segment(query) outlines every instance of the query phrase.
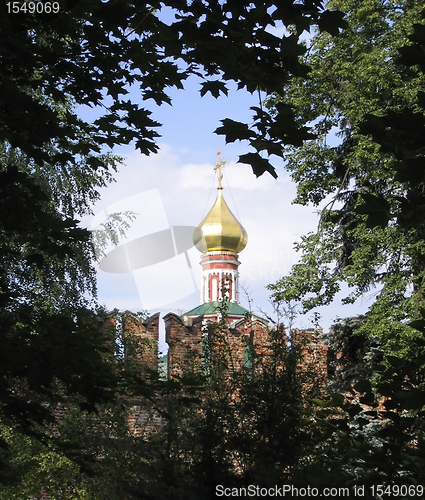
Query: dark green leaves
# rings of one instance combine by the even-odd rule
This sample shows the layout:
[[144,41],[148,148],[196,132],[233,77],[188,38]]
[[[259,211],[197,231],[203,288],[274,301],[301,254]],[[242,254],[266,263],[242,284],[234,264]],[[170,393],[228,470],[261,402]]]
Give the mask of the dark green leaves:
[[267,159],[262,158],[258,153],[246,153],[248,154],[240,155],[238,161],[241,163],[245,163],[251,165],[254,173],[257,177],[261,176],[263,173],[267,172],[271,174],[275,178],[277,178],[277,174],[274,168]]
[[325,10],[320,16],[318,23],[319,28],[321,31],[325,31],[335,36],[339,34],[341,29],[348,28],[349,24],[344,20],[344,15],[341,11],[337,11]]
[[[101,353],[105,346],[97,328],[96,319],[89,310],[95,289],[92,261],[93,251],[88,232],[78,227],[77,217],[85,214],[98,195],[97,189],[110,181],[119,159],[101,152],[121,144],[133,144],[145,154],[157,151],[157,123],[141,101],[153,100],[158,105],[171,102],[166,92],[169,87],[181,88],[188,75],[196,75],[202,82],[201,95],[227,95],[227,81],[249,92],[279,92],[292,77],[304,78],[309,68],[298,59],[306,50],[298,41],[302,29],[315,25],[322,15],[322,25],[328,28],[337,16],[323,15],[321,1],[264,3],[259,1],[215,2],[169,0],[153,6],[128,0],[101,1],[97,0],[72,1],[60,2],[60,15],[39,17],[8,14],[0,15],[0,189],[0,267],[0,332],[2,348],[1,413],[25,425],[31,416],[40,423],[49,412],[39,401],[59,399],[62,394],[75,395],[86,409],[94,409],[96,402],[108,399],[115,382]],[[225,135],[228,142],[246,139],[255,150],[240,157],[240,161],[249,163],[257,177],[267,171],[276,178],[275,168],[260,153],[279,155],[284,144],[300,144],[311,137],[306,126],[299,123],[291,105],[278,105],[273,114],[264,109],[253,108],[254,122],[251,126],[227,118],[216,132]],[[75,108],[80,105],[94,108],[98,118],[92,121],[80,119]],[[276,36],[269,31],[281,23],[298,34]],[[162,9],[171,12],[169,25],[162,21]],[[38,399],[35,408],[27,402]]]
[[397,62],[406,66],[412,66],[417,64],[421,69],[423,71],[425,71],[425,24],[415,24],[413,27],[413,33],[409,37],[409,39],[412,43],[399,48],[399,52],[400,56],[397,60]]
[[276,106],[276,113],[272,115],[264,108],[255,106],[250,108],[254,113],[254,123],[250,128],[246,124],[228,119],[222,120],[223,126],[216,129],[215,133],[226,136],[226,142],[233,142],[237,140],[249,140],[250,144],[256,149],[257,153],[248,153],[240,157],[239,161],[251,165],[255,174],[259,176],[266,172],[276,178],[277,174],[274,168],[268,160],[260,156],[260,152],[267,151],[268,155],[273,155],[282,156],[284,146],[289,144],[300,145],[304,141],[315,137],[310,131],[309,127],[299,127],[294,123],[295,115],[293,109],[289,106],[279,102]]
[[202,97],[203,96],[208,92],[209,92],[216,98],[220,97],[219,96],[221,92],[222,93],[227,96],[228,94],[228,90],[224,82],[219,81],[215,80],[216,81],[208,81],[203,83],[202,86],[200,93]]
[[223,126],[216,129],[215,133],[219,135],[226,135],[226,143],[233,142],[240,140],[249,139],[257,135],[251,130],[250,130],[246,124],[229,119],[222,120]]
[[[371,313],[367,318],[369,334],[384,335],[394,350],[396,344],[391,335],[402,337],[408,328],[400,323],[408,319],[422,303],[424,295],[424,235],[425,197],[424,98],[421,91],[425,83],[425,76],[420,66],[400,67],[399,48],[403,46],[421,53],[423,48],[423,2],[385,3],[385,15],[381,3],[374,0],[359,2],[348,0],[336,0],[326,5],[329,9],[338,8],[345,14],[344,19],[349,25],[339,36],[331,37],[327,32],[316,33],[303,60],[311,69],[308,80],[296,79],[284,84],[282,93],[269,101],[273,123],[262,117],[265,134],[282,122],[278,115],[286,116],[282,104],[296,110],[294,117],[299,129],[308,125],[317,135],[312,140],[287,142],[283,147],[284,159],[293,179],[297,183],[298,203],[328,204],[321,214],[317,232],[303,240],[298,248],[302,253],[300,263],[294,266],[290,275],[282,278],[272,289],[276,298],[300,300],[305,308],[329,303],[343,281],[353,292],[343,299],[343,303],[352,303],[361,296],[372,292],[375,287],[381,287],[371,302]],[[323,13],[323,24],[319,27],[332,33],[342,17],[331,10]]]
[[356,213],[368,216],[366,223],[367,227],[372,228],[377,226],[382,227],[386,227],[392,216],[390,209],[390,203],[382,196],[376,196],[371,194],[363,193],[361,196],[363,203],[355,208]]
[[[119,97],[127,93],[129,85],[139,85],[142,100],[154,99],[157,104],[171,101],[166,93],[167,86],[181,88],[189,73],[205,78],[201,88],[201,96],[210,93],[215,97],[228,94],[226,82],[231,81],[253,93],[260,89],[268,93],[281,91],[283,84],[293,76],[306,77],[308,68],[298,59],[306,50],[299,42],[298,34],[275,36],[268,31],[279,23],[305,29],[319,22],[325,30],[342,24],[337,12],[321,11],[321,2],[289,3],[284,6],[254,2],[208,4],[200,2],[188,3],[174,0],[162,3],[157,12],[147,5],[121,0],[106,4],[95,0],[63,6],[64,12],[35,25],[22,15],[19,19],[19,30],[2,29],[1,46],[6,48],[0,55],[1,73],[3,104],[7,112],[0,121],[0,138],[21,149],[38,163],[50,160],[46,146],[53,141],[60,141],[64,155],[75,150],[77,143],[93,152],[100,147],[134,142],[145,155],[156,150],[155,134],[148,122],[149,112],[141,108],[137,112]],[[229,140],[248,140],[255,149],[277,155],[281,143],[298,143],[307,137],[294,121],[294,116],[285,115],[286,129],[272,118],[268,124],[258,123],[260,132],[256,137],[247,131],[247,125],[229,131]],[[68,100],[100,109],[103,115],[94,123],[79,121],[70,109],[66,122],[48,100],[52,98],[63,103]],[[161,19],[161,7],[167,8],[177,15],[175,20],[166,25]],[[255,167],[257,173],[275,170]],[[265,127],[269,128],[270,138],[260,130]],[[36,121],[39,125],[35,134],[33,125]],[[36,90],[39,94],[31,94],[28,89]],[[18,21],[12,15],[10,21]]]
[[363,380],[365,379],[361,380],[354,385],[354,389],[359,392],[362,393],[370,393],[372,390],[372,385],[370,381],[371,380]]

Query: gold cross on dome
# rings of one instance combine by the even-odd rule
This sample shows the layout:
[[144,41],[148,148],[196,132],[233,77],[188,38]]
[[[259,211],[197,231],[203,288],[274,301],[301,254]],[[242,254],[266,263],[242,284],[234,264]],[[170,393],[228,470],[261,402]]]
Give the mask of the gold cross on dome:
[[221,183],[223,176],[222,167],[223,169],[226,162],[223,158],[223,160],[220,159],[221,150],[220,152],[220,148],[217,153],[218,158],[218,162],[216,166],[215,164],[214,170],[217,174],[218,182],[219,184],[218,189],[222,189],[222,185]]

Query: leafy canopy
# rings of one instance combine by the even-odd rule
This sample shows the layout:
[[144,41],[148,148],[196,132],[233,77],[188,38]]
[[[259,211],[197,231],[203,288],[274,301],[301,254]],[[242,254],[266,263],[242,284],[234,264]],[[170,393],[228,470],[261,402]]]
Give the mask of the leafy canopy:
[[[419,139],[424,127],[423,89],[425,84],[423,68],[416,64],[422,46],[410,47],[413,41],[418,41],[423,30],[423,3],[415,1],[367,0],[361,3],[349,0],[331,1],[328,6],[343,11],[349,26],[339,37],[331,37],[325,33],[317,33],[312,39],[303,61],[311,67],[308,80],[293,79],[285,88],[270,104],[296,106],[298,125],[311,125],[318,137],[298,147],[288,146],[285,150],[288,168],[297,184],[298,191],[296,202],[323,206],[317,231],[302,238],[297,247],[302,253],[301,261],[293,269],[291,274],[270,287],[277,299],[301,300],[306,310],[330,303],[340,289],[340,282],[346,282],[353,291],[343,301],[352,302],[378,285],[379,289],[364,327],[370,333],[383,334],[394,349],[400,349],[399,336],[405,320],[421,314],[424,290],[424,230],[422,213],[423,201],[423,142]],[[411,66],[400,61],[400,54],[409,53]],[[416,336],[409,330],[408,337]]]
[[[6,2],[0,6],[0,264],[0,339],[2,346],[2,361],[0,369],[0,421],[7,426],[21,425],[28,433],[52,417],[50,405],[72,397],[83,408],[95,409],[96,403],[110,400],[116,387],[117,379],[108,341],[100,332],[92,301],[95,293],[92,244],[89,233],[79,228],[77,219],[88,212],[101,187],[109,183],[120,160],[108,153],[115,145],[132,143],[144,154],[156,152],[157,124],[147,106],[149,100],[159,104],[171,102],[166,92],[169,87],[183,88],[184,79],[193,74],[201,78],[201,94],[227,92],[226,82],[233,82],[250,92],[278,92],[293,76],[304,77],[308,68],[298,60],[305,49],[298,42],[299,33],[313,25],[334,32],[342,23],[340,13],[326,11],[319,0],[305,0],[300,2],[194,1],[170,0],[153,4],[123,0],[60,0],[60,13],[9,12]],[[307,131],[296,123],[294,113],[285,105],[272,114],[260,106],[254,109],[253,127],[225,120],[219,133],[225,134],[228,141],[248,139],[255,151],[241,158],[252,165],[257,176],[267,171],[276,176],[273,166],[258,153],[281,154],[281,141],[300,144]],[[77,113],[79,105],[95,108],[97,119],[84,121]],[[270,34],[270,29],[281,24],[291,30],[281,36]],[[161,20],[161,10],[172,12],[169,24]],[[138,89],[138,102],[129,98],[131,89]]]
[[[304,0],[300,2],[195,1],[169,0],[154,5],[126,0],[103,2],[99,0],[61,0],[59,14],[8,14],[4,5],[0,23],[1,50],[0,91],[1,106],[4,112],[0,118],[0,141],[7,141],[40,164],[46,162],[62,167],[74,163],[79,156],[94,155],[88,159],[94,169],[105,165],[96,155],[105,147],[134,142],[141,152],[148,154],[157,150],[158,124],[141,104],[152,99],[158,104],[171,103],[166,91],[169,87],[183,88],[183,81],[193,73],[201,78],[201,95],[210,92],[216,96],[221,92],[227,94],[226,81],[237,82],[238,88],[250,91],[281,92],[283,85],[295,76],[304,78],[309,70],[298,58],[306,50],[298,42],[300,33],[314,25],[334,33],[343,24],[340,13],[323,9],[323,2],[316,0]],[[273,116],[263,108],[255,108],[251,132],[247,133],[243,124],[225,120],[218,133],[226,135],[226,140],[247,139],[256,152],[242,160],[249,162],[258,176],[267,170],[275,176],[275,170],[267,160],[261,161],[258,152],[281,155],[281,142],[300,144],[308,130],[297,125],[289,108],[283,106]],[[73,108],[63,108],[64,104],[94,106],[101,115],[91,123],[81,120]],[[278,37],[269,31],[276,26],[289,28],[291,32]],[[133,102],[128,96],[131,87],[137,88],[140,102]],[[173,19],[168,24],[162,21],[161,10],[166,10]],[[57,149],[49,150],[52,141]]]

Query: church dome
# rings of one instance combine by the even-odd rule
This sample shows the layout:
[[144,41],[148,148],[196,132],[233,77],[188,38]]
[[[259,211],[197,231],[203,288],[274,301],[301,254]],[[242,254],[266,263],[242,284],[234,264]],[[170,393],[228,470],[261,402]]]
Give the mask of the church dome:
[[194,232],[193,241],[197,249],[203,253],[215,251],[225,251],[237,254],[245,248],[248,238],[245,230],[229,209],[225,201],[222,193],[223,189],[219,187],[216,201],[210,211],[198,226]]

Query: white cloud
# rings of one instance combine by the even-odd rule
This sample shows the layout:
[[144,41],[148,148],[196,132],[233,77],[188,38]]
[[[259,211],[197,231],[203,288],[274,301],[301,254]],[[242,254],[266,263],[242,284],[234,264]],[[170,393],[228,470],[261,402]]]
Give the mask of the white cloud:
[[[249,166],[237,164],[228,159],[223,182],[224,196],[231,210],[244,226],[248,234],[248,245],[240,254],[240,283],[249,290],[253,303],[253,309],[261,308],[270,311],[269,294],[265,286],[278,280],[281,276],[289,273],[292,266],[299,258],[292,246],[301,236],[316,229],[318,221],[316,208],[291,205],[296,194],[294,185],[288,176],[282,176],[275,180],[268,173],[257,179],[253,174]],[[105,214],[113,208],[128,210],[125,200],[139,203],[142,198],[149,198],[149,193],[155,193],[157,203],[144,204],[143,209],[152,220],[166,221],[166,226],[197,226],[215,201],[217,181],[213,172],[214,161],[186,162],[186,153],[163,143],[158,154],[147,157],[134,153],[126,156],[124,165],[116,177],[117,181],[102,192],[102,198],[94,209]],[[168,308],[182,312],[191,309],[199,304],[200,253],[194,247],[186,254],[191,263],[192,269],[187,266],[186,256],[182,254],[161,263],[140,269],[127,274],[99,272],[99,300],[110,308],[137,310],[144,308],[153,313],[160,309],[164,314]],[[325,328],[335,315],[329,307],[326,311]],[[226,157],[224,147],[222,157]],[[156,226],[149,229],[155,232]]]

